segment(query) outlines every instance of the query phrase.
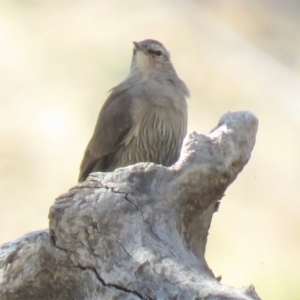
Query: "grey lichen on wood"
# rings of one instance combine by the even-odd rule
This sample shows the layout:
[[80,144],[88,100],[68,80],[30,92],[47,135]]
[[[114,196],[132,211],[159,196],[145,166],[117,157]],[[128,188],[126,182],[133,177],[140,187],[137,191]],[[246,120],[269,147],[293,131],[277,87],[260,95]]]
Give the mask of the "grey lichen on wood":
[[79,184],[66,193],[57,198],[49,213],[50,229],[31,233],[16,241],[3,245],[0,249],[0,300],[29,299],[200,299],[212,300],[231,299],[241,300],[259,299],[253,286],[244,290],[222,285],[215,277],[205,261],[205,250],[208,232],[213,215],[226,189],[235,179],[249,160],[255,141],[258,124],[257,118],[249,111],[224,114],[215,130],[207,135],[190,134],[186,137],[179,161],[171,167],[165,167],[149,163],[143,163],[119,169],[110,173],[92,173],[85,182]]

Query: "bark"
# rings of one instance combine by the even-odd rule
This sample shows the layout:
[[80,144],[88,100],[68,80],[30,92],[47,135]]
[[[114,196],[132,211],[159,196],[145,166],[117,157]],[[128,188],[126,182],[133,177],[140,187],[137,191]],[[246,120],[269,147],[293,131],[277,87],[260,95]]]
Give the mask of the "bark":
[[246,289],[239,289],[222,285],[209,268],[205,259],[205,250],[208,233],[212,218],[226,189],[235,179],[249,160],[255,143],[258,121],[251,112],[226,113],[221,119],[217,127],[208,135],[189,134],[185,140],[179,161],[171,167],[165,167],[151,163],[143,163],[119,169],[110,173],[92,173],[86,181],[79,184],[66,193],[57,198],[50,210],[49,217],[50,222],[49,229],[30,233],[15,241],[5,244],[0,249],[0,300],[31,299],[197,299],[215,300],[228,299],[243,300],[260,299],[252,286]]

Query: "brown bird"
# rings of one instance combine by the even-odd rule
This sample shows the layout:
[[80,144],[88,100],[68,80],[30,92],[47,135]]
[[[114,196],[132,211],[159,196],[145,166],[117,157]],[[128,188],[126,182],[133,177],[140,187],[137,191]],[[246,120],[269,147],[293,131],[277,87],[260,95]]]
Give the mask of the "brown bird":
[[140,162],[151,162],[169,167],[178,160],[183,140],[186,134],[187,126],[187,108],[186,97],[190,95],[188,89],[183,81],[178,77],[170,59],[170,55],[162,43],[150,39],[139,42],[133,42],[134,46],[130,73],[124,81],[112,89],[100,112],[93,135],[86,149],[80,168],[79,182],[84,181],[91,172],[101,171],[105,172]]

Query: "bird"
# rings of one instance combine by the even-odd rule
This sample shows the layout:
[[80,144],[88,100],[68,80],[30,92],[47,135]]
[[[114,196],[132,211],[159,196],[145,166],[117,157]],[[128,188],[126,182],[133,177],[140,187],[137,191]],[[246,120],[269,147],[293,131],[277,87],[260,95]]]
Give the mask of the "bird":
[[139,42],[134,42],[133,54],[129,73],[125,80],[110,90],[110,94],[101,109],[96,124],[94,131],[85,151],[80,167],[78,182],[85,181],[90,173],[99,171],[106,172],[111,172],[118,168],[142,162],[150,162],[168,167],[174,164],[179,158],[183,140],[187,131],[187,99],[189,95],[189,91],[186,85],[178,76],[170,59],[170,53],[161,42],[151,39],[147,39]]

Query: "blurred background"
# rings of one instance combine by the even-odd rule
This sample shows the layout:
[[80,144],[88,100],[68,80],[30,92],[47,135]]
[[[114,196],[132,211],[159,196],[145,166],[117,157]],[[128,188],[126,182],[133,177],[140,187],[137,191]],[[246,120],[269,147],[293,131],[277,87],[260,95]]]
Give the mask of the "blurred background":
[[170,50],[174,65],[179,75],[187,84],[191,92],[189,103],[189,130],[207,134],[217,123],[220,117],[227,111],[250,110],[256,114],[260,122],[257,140],[250,162],[228,190],[212,223],[207,248],[207,261],[216,276],[221,275],[223,283],[239,287],[253,283],[262,299],[300,299],[300,198],[299,194],[300,140],[300,2],[296,0],[253,1],[241,0],[131,0],[127,1],[41,0],[0,0],[0,244],[31,231],[48,227],[48,211],[55,198],[76,184],[80,162],[95,125],[96,118],[109,89],[124,79],[128,74],[134,40],[138,41],[148,38],[158,39]]

